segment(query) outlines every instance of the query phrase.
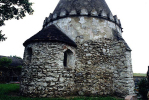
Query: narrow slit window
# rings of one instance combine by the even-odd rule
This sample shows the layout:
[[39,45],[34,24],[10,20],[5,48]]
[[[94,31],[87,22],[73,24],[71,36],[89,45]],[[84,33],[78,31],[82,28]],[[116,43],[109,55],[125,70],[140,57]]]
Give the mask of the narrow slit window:
[[67,52],[65,52],[64,55],[64,66],[67,67]]
[[28,48],[27,51],[27,59],[28,63],[31,63],[32,55],[32,48]]
[[68,49],[68,50],[64,52],[64,59],[63,63],[64,67],[72,66],[74,61],[73,58],[74,60],[73,53],[72,51]]

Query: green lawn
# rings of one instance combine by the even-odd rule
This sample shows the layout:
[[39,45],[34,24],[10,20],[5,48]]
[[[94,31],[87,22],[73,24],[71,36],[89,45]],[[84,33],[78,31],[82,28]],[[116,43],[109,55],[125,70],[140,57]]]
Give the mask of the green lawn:
[[78,97],[66,99],[64,98],[35,98],[23,97],[18,95],[19,91],[19,84],[0,84],[0,100],[122,100],[124,99],[119,99],[112,97]]
[[133,73],[133,76],[142,76],[146,77],[146,73]]

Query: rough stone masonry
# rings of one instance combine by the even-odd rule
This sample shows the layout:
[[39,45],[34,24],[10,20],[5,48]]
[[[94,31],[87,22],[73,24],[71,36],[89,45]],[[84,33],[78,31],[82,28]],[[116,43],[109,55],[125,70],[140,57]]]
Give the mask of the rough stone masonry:
[[21,91],[22,95],[33,97],[57,97],[75,95],[89,96],[110,95],[125,96],[134,93],[134,85],[132,68],[131,59],[131,50],[125,41],[122,37],[122,29],[120,21],[117,16],[113,16],[105,1],[106,0],[60,0],[60,1],[53,13],[48,17],[44,21],[43,29],[33,36],[24,42],[25,49],[24,54],[24,65],[22,69],[21,87]]

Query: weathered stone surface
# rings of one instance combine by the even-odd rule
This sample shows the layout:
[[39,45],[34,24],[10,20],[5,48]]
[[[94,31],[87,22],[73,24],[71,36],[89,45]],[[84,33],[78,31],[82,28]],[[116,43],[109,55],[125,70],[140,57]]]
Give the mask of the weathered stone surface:
[[[42,50],[42,55],[32,55],[32,64],[24,65],[22,72],[23,72],[22,77],[21,91],[25,94],[34,94],[43,93],[38,97],[48,97],[64,95],[69,95],[69,93],[74,94],[76,93],[80,95],[103,95],[116,94],[120,96],[124,96],[128,94],[133,94],[134,87],[133,86],[133,81],[130,55],[130,51],[127,51],[123,42],[119,41],[115,41],[110,39],[103,38],[96,41],[86,41],[82,43],[77,41],[77,49],[64,44],[58,43],[49,43],[45,42],[35,43],[30,44],[26,49],[26,51],[28,47],[32,47],[33,53]],[[69,66],[64,66],[64,59],[58,59],[60,58],[64,58],[64,52],[68,50],[68,49],[72,51],[73,62],[70,62]],[[27,55],[25,50],[25,54],[24,58],[27,63]],[[27,84],[30,84],[30,88],[27,88]],[[70,92],[63,93],[68,90]],[[42,58],[42,61],[37,60]],[[50,92],[46,92],[47,89]],[[62,90],[64,92],[61,94]],[[33,70],[33,74],[32,71],[30,71]],[[57,93],[54,92],[57,91]]]
[[[116,25],[115,24],[115,23],[102,19],[100,19],[92,17],[88,17],[82,16],[84,17],[70,17],[61,19],[51,22],[51,24],[54,24],[60,27],[67,36],[69,36],[69,38],[76,42],[78,41],[76,40],[83,41],[92,40],[96,40],[102,38],[107,38],[112,39],[114,38],[112,34],[113,29],[117,31],[121,34],[122,32],[121,28]],[[75,38],[78,37],[78,39]],[[83,40],[82,38],[83,36]]]
[[137,97],[137,95],[129,95],[125,97],[125,100],[138,100]]

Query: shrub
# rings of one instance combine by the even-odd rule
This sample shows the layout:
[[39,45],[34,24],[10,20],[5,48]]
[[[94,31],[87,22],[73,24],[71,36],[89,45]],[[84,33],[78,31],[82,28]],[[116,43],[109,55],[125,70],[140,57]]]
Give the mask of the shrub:
[[6,58],[8,57],[4,57],[0,59],[0,67],[5,67],[6,68],[12,63],[12,59]]
[[19,68],[22,69],[22,66],[18,66],[15,68]]
[[19,59],[23,59],[21,57],[14,55],[15,56],[10,55],[10,57],[16,58]]
[[142,79],[138,84],[139,89],[139,93],[142,97],[143,99],[147,99],[148,88],[149,84],[146,78]]

